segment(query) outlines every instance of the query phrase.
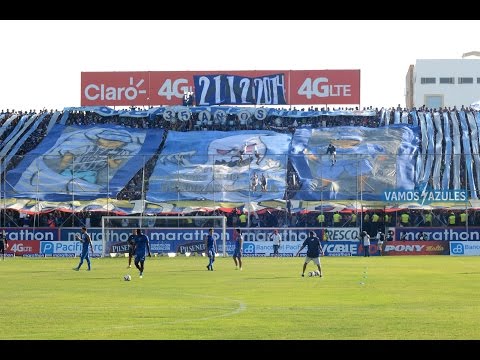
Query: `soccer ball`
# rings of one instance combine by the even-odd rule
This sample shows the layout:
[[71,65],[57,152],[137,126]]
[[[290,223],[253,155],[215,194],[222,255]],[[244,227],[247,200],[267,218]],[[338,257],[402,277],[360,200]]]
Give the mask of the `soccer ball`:
[[320,276],[320,271],[319,270],[315,270],[315,276]]
[[124,280],[127,281],[131,281],[131,275],[127,274],[128,275],[124,275]]
[[311,277],[316,276],[316,275],[315,271],[309,271],[308,276]]

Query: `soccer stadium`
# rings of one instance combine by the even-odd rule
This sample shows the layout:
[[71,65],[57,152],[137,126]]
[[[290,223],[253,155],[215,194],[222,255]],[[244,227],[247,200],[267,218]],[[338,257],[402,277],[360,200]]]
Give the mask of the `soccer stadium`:
[[[360,106],[360,70],[282,70],[81,72],[81,105],[41,111],[2,109],[0,113],[0,224],[3,249],[0,264],[3,303],[8,309],[0,314],[0,322],[10,324],[0,339],[111,339],[162,340],[177,339],[283,340],[384,339],[431,340],[479,338],[480,244],[480,109],[472,102],[450,106]],[[319,252],[311,251],[310,243],[318,241]]]

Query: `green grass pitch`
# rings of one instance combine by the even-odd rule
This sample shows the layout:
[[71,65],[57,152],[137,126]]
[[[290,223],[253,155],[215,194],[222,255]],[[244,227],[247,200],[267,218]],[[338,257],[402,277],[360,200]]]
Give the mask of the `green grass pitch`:
[[[217,258],[214,272],[206,270],[207,259],[203,257],[147,257],[144,276],[141,280],[136,269],[126,269],[127,258],[92,259],[92,271],[86,271],[86,262],[78,273],[72,270],[78,263],[78,258],[8,258],[0,263],[2,340],[42,339],[116,339],[163,339],[239,339],[293,340],[316,339],[320,340],[343,339],[480,339],[480,257],[419,256],[379,257],[321,257],[324,278],[300,276],[304,258],[245,258],[243,271],[235,270],[232,258]],[[132,274],[132,281],[123,281],[124,274]],[[307,272],[316,268],[310,262]]]

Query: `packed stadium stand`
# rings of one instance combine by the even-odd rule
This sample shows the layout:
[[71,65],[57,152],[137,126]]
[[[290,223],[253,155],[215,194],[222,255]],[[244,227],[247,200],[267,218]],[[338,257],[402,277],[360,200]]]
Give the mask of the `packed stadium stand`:
[[[0,117],[1,224],[5,227],[44,227],[77,226],[87,221],[92,226],[99,226],[102,215],[174,215],[181,214],[226,215],[230,226],[247,226],[239,222],[239,215],[248,214],[248,226],[278,226],[306,227],[319,225],[318,214],[325,215],[321,225],[340,227],[371,226],[373,234],[379,225],[371,225],[371,219],[375,214],[382,226],[436,226],[451,225],[451,213],[455,215],[455,226],[466,226],[480,223],[477,213],[480,179],[479,141],[480,113],[470,108],[406,109],[399,106],[388,108],[293,108],[287,109],[217,106],[186,106],[176,108],[177,116],[167,115],[165,107],[135,108],[119,110],[103,107],[75,107],[58,110],[27,111],[1,110]],[[331,142],[336,147],[336,162],[332,164],[325,150]],[[408,224],[401,223],[404,212],[409,214]],[[426,221],[426,214],[433,214],[433,219]],[[177,115],[187,109],[187,117]],[[467,219],[460,216],[468,209]]]

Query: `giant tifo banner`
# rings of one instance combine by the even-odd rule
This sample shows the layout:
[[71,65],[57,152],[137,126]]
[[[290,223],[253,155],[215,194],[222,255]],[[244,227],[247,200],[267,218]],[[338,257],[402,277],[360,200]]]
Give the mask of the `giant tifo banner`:
[[162,152],[159,156],[156,165],[150,178],[146,199],[155,202],[203,199],[217,201],[248,202],[253,201],[257,202],[282,198],[285,191],[285,180],[287,169],[288,152],[291,135],[264,130],[226,132],[218,131],[204,131],[200,134],[195,132],[180,132],[170,131]]
[[17,167],[7,173],[6,180],[6,189],[7,197],[26,198],[36,197],[40,200],[59,201],[71,200],[73,195],[78,200],[95,199],[101,197],[111,197],[115,198],[118,193],[146,163],[153,155],[158,148],[163,136],[163,129],[140,129],[126,128],[117,125],[99,124],[83,127],[56,124],[42,142],[25,156]]
[[[401,125],[391,125],[387,131],[383,128],[352,127],[300,128],[296,130],[292,142],[290,157],[291,161],[301,180],[302,187],[295,195],[296,200],[318,201],[329,200],[354,200],[359,198],[363,200],[383,200],[383,191],[394,188],[415,189],[415,167],[419,141],[419,128]],[[333,164],[327,152],[328,144],[333,144],[336,148],[336,158]]]
[[360,70],[261,70],[257,71],[169,71],[119,72],[81,72],[81,106],[126,106],[181,105],[186,92],[194,93],[196,106],[225,105],[243,105],[332,104],[360,104]]

